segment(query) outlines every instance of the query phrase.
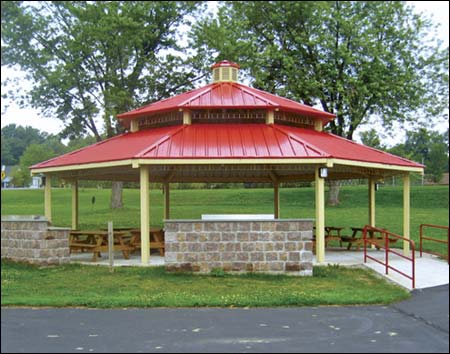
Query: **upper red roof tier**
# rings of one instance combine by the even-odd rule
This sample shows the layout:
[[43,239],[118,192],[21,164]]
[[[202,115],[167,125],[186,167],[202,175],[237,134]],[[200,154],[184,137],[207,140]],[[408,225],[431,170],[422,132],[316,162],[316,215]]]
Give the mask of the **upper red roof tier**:
[[126,133],[81,149],[32,166],[34,170],[55,167],[114,161],[138,159],[242,159],[293,159],[332,158],[417,168],[424,167],[419,164],[348,140],[332,134],[296,127],[274,124],[195,124],[163,127],[143,130],[133,133]]
[[234,82],[216,82],[194,90],[163,100],[145,106],[117,116],[120,119],[130,119],[148,116],[152,114],[183,109],[256,109],[279,110],[297,113],[305,116],[322,119],[323,125],[334,119],[335,115],[314,108],[300,103]]

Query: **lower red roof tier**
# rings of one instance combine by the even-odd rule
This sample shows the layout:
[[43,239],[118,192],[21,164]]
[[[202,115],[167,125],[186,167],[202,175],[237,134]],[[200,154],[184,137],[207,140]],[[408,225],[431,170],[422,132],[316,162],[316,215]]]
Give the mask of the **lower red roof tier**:
[[126,133],[81,149],[32,166],[33,170],[55,167],[135,159],[288,159],[333,158],[365,162],[421,168],[423,165],[348,140],[328,133],[295,127],[273,124],[195,124],[162,127],[144,130],[133,133]]

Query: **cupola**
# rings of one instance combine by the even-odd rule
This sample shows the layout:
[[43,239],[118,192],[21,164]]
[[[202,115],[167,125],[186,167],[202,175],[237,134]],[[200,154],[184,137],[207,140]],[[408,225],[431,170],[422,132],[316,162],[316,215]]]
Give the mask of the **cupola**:
[[222,82],[238,82],[238,71],[240,67],[238,64],[225,60],[224,60],[215,64],[211,67],[212,71],[213,83]]

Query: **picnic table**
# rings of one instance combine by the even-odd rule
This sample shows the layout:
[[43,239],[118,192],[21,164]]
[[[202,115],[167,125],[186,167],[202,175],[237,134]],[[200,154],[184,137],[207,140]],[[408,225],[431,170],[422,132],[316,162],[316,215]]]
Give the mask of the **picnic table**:
[[[154,249],[158,250],[160,256],[164,256],[165,250],[164,231],[160,228],[150,228],[150,250]],[[141,230],[136,228],[134,229],[130,229],[129,231],[131,235],[130,244],[134,249],[141,249]]]
[[[326,226],[324,227],[325,231],[325,247],[328,247],[328,243],[331,241],[336,240],[334,241],[339,241],[340,246],[342,247],[342,238],[341,231],[345,228],[343,227],[330,226]],[[315,241],[316,243],[315,237],[315,233],[313,236],[313,250],[315,250]],[[313,227],[314,231],[315,231],[316,227]]]
[[340,247],[342,247],[342,237],[341,232],[344,228],[345,227],[325,226],[325,245],[327,246],[329,241],[330,241],[334,240],[339,241]]
[[[89,252],[93,252],[92,262],[97,262],[97,257],[101,257],[101,252],[105,252],[108,251],[108,231],[104,230],[71,230],[69,237],[69,242],[70,252],[74,251]],[[125,259],[129,259],[129,252],[134,249],[125,236],[129,235],[129,231],[114,231],[113,234],[114,240],[113,244],[114,251],[121,250]]]
[[[356,246],[357,252],[364,243],[363,233],[364,228],[358,227],[351,227],[352,231],[352,236],[349,237],[345,236],[342,237],[342,241],[348,243],[347,250],[351,249],[352,245]],[[373,243],[383,245],[383,236],[381,232],[377,236],[373,230],[368,230],[367,240]],[[397,239],[393,238],[389,238],[389,245],[393,244],[397,242]],[[381,247],[376,246],[377,250]]]

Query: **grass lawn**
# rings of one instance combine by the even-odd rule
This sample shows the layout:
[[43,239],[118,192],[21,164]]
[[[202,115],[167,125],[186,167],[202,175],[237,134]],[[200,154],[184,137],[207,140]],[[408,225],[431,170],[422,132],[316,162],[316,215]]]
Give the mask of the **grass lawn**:
[[34,266],[2,261],[1,271],[1,305],[53,306],[57,307],[72,306],[80,306],[106,308],[117,307],[246,307],[300,306],[367,304],[386,304],[409,298],[409,292],[385,281],[368,270],[333,266],[325,267],[314,267],[314,277],[300,277],[252,274],[242,275],[218,274],[214,275],[166,274],[163,268],[120,267],[110,273],[108,267],[79,265],[74,264],[70,265],[41,268]]
[[[166,307],[217,306],[302,306],[368,304],[385,304],[408,298],[408,292],[379,278],[368,270],[337,267],[314,267],[313,277],[296,277],[252,274],[244,275],[217,274],[213,275],[166,274],[163,268],[124,267],[115,269],[114,273],[110,273],[107,267],[72,265],[45,268],[7,262],[2,262],[1,277],[1,305],[114,307]],[[171,219],[198,219],[203,214],[249,213],[273,214],[273,191],[269,189],[232,189],[226,190],[172,190],[171,195]],[[124,190],[124,209],[112,210],[108,207],[110,190],[80,189],[80,229],[105,228],[107,221],[112,220],[115,227],[136,227],[140,226],[139,191],[131,189]],[[448,225],[449,218],[448,209],[449,186],[412,187],[411,200],[411,237],[418,242],[419,228],[420,223]],[[344,234],[350,234],[350,226],[363,226],[368,220],[368,192],[365,186],[341,188],[341,206],[326,208],[326,225],[346,227]],[[376,194],[377,208],[376,212],[377,226],[386,228],[393,232],[402,234],[402,188],[383,186]],[[1,215],[17,215],[43,214],[43,190],[1,190]],[[281,218],[314,218],[314,188],[287,188],[280,190]],[[71,227],[71,189],[53,189],[53,225]],[[162,226],[163,196],[161,190],[152,190],[150,194],[152,226]],[[446,246],[436,244],[428,247],[446,253]],[[90,203],[94,195],[96,200],[95,206]]]
[[[273,189],[226,189],[224,190],[171,190],[171,219],[198,219],[203,214],[273,214]],[[79,194],[80,206],[80,229],[105,228],[109,220],[113,221],[115,227],[140,227],[140,210],[139,191],[134,189],[125,189],[123,195],[125,208],[118,210],[109,209],[110,190],[86,189],[80,188]],[[449,226],[449,186],[412,186],[411,191],[411,236],[418,246],[419,236],[419,225],[423,223]],[[346,227],[342,234],[351,235],[350,227],[363,227],[368,221],[368,195],[367,186],[342,187],[340,197],[341,203],[338,207],[326,207],[326,225]],[[376,194],[376,225],[402,235],[403,190],[401,186],[383,186]],[[14,214],[23,215],[38,214],[43,215],[43,190],[1,190],[1,215]],[[314,188],[281,188],[280,192],[281,218],[314,218]],[[55,226],[71,226],[71,189],[66,189],[54,189],[52,193],[53,219]],[[150,195],[151,208],[150,209],[152,226],[162,226],[163,204],[163,195],[161,190],[151,190]],[[424,248],[445,253],[447,246],[427,241]],[[443,230],[429,230],[428,235],[443,238],[447,235]],[[96,201],[94,205],[90,204],[94,195]]]

